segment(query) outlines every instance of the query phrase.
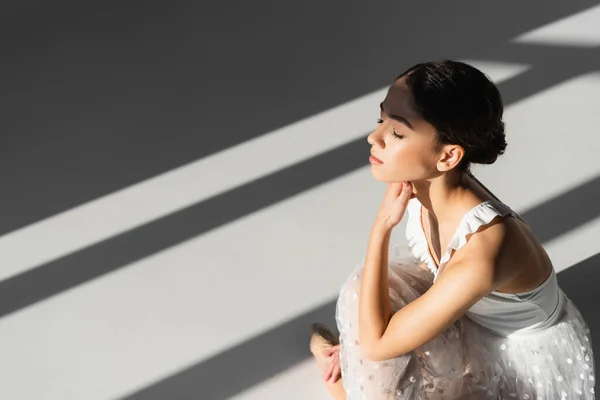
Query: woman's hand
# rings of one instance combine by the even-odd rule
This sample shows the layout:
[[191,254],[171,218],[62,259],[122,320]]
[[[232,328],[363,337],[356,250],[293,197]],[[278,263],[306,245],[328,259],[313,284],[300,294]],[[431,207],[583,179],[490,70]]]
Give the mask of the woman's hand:
[[329,362],[328,366],[324,369],[322,377],[324,381],[328,381],[330,383],[334,383],[340,379],[341,375],[340,359],[339,354],[339,349],[340,345],[336,345],[325,351],[324,355],[329,358]]
[[379,210],[377,214],[375,225],[386,230],[390,230],[396,226],[402,219],[406,210],[407,205],[412,196],[412,184],[409,182],[402,182],[398,183],[389,183]]

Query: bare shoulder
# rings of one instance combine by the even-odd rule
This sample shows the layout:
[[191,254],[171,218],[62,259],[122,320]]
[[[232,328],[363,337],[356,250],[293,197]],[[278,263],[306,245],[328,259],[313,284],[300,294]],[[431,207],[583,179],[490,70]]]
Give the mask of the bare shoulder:
[[473,276],[473,279],[480,280],[482,284],[490,290],[497,285],[497,267],[500,263],[499,260],[507,246],[510,236],[508,233],[510,229],[507,225],[506,219],[499,216],[473,233],[468,236],[466,244],[456,251],[452,256],[446,267],[439,277],[446,272],[450,275],[455,273],[461,270],[463,274]]
[[520,222],[514,218],[498,216],[488,224],[483,226],[479,230],[468,237],[467,243],[454,254],[449,264],[453,263],[462,265],[466,268],[470,269],[472,274],[488,281],[494,289],[498,288],[511,282],[523,272],[522,265],[535,263],[531,258],[530,239],[524,233]]
[[473,261],[484,261],[496,258],[498,254],[507,244],[510,239],[509,231],[511,231],[510,220],[504,217],[498,216],[489,223],[481,227],[475,232],[467,237],[467,241],[465,245],[455,253],[456,258],[466,259]]

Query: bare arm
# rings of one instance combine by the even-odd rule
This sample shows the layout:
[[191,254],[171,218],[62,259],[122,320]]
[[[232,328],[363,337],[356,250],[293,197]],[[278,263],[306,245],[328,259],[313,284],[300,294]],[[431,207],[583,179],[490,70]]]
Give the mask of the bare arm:
[[502,224],[494,224],[473,237],[452,259],[438,278],[436,282],[426,293],[391,316],[387,280],[387,250],[389,243],[389,235],[385,229],[374,227],[370,240],[366,258],[361,289],[359,323],[360,346],[364,356],[375,362],[396,357],[414,350],[439,335],[450,326],[476,302],[494,289],[496,284],[494,274],[497,255],[504,240],[505,228]]
[[361,294],[359,304],[359,336],[361,349],[368,358],[369,351],[384,334],[389,321],[392,316],[388,286],[388,255],[391,230],[381,229],[374,227],[371,232],[361,284]]

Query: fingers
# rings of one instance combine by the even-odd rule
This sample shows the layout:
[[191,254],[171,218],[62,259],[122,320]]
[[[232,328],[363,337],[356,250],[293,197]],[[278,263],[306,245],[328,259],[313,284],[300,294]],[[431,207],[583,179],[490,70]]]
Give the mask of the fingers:
[[396,198],[393,206],[392,213],[399,221],[402,217],[405,211],[407,205],[409,201],[412,196],[412,184],[405,182],[402,185],[402,190]]
[[331,348],[325,351],[324,355],[330,359],[326,367],[323,371],[322,376],[323,380],[327,382],[334,383],[340,378],[341,374],[340,362],[339,355],[339,345]]
[[403,182],[391,182],[390,184],[389,182],[386,192],[386,194],[393,197],[397,197],[401,192],[403,188]]
[[333,346],[324,352],[324,354],[326,357],[330,357],[331,356],[335,353],[339,354],[339,345],[335,345],[337,346]]
[[403,182],[402,186],[402,190],[399,195],[402,200],[407,202],[412,196],[412,184],[409,182]]
[[336,382],[340,379],[341,375],[341,368],[339,364],[337,364],[333,367],[331,375],[328,381],[331,383],[335,383]]
[[332,361],[327,367],[324,371],[322,377],[325,382],[334,383],[338,381],[340,379],[341,375],[341,367],[337,361]]
[[398,193],[402,190],[404,182],[390,182],[388,185],[388,190]]
[[322,375],[322,379],[325,381],[329,381],[331,379],[333,371],[335,366],[333,362],[330,361],[327,366],[324,370]]
[[386,195],[395,198],[402,195],[405,192],[412,193],[413,186],[411,182],[405,181],[403,182],[395,182],[389,183],[386,191]]

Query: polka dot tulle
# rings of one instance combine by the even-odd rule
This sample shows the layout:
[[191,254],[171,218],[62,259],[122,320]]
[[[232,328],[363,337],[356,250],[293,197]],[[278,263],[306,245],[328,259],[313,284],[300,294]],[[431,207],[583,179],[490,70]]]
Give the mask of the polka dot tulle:
[[[437,338],[411,353],[384,362],[372,362],[361,356],[358,332],[358,305],[362,267],[356,268],[341,288],[337,304],[336,319],[340,333],[342,377],[348,400],[457,399],[520,399],[530,400],[594,399],[594,362],[589,329],[577,309],[565,295],[564,312],[556,324],[551,327],[522,335],[500,337],[464,316]],[[408,256],[390,258],[389,275],[390,298],[394,312],[414,300],[433,284],[433,276],[430,271],[419,267],[417,260]]]

